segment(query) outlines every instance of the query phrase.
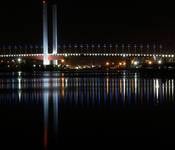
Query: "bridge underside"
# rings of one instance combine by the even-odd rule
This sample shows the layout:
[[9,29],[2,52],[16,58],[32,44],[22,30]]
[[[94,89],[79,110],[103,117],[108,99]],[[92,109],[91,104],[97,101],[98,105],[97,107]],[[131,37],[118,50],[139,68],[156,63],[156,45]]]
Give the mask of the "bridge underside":
[[[43,55],[37,55],[39,56],[35,55],[32,55],[34,56],[30,55],[26,56],[27,55],[15,55],[13,56],[12,54],[11,56],[1,57],[1,59],[6,59],[10,58],[8,59],[12,58],[16,59],[14,58],[20,58],[28,60],[30,60],[43,61],[44,57]],[[59,60],[64,59],[64,56],[55,56],[49,55],[48,58],[49,61],[55,60]]]
[[[48,56],[48,59],[49,61],[58,60],[64,59],[64,56]],[[38,60],[42,61],[44,57],[45,56],[32,56],[30,57],[26,57],[26,59]]]

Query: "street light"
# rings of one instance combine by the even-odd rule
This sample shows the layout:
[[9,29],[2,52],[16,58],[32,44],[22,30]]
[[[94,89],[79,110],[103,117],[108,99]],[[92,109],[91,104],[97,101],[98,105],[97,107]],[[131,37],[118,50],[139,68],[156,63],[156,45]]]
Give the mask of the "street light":
[[148,64],[151,65],[152,63],[152,61],[149,61]]
[[21,61],[21,58],[19,58],[17,59],[18,63],[21,63],[22,59]]
[[106,66],[109,66],[109,62],[106,62]]
[[162,61],[160,60],[158,60],[158,64],[162,64]]
[[134,61],[133,63],[135,66],[139,64],[139,62],[138,61]]
[[123,65],[126,66],[126,62],[123,62]]
[[120,67],[122,64],[120,61],[119,63]]

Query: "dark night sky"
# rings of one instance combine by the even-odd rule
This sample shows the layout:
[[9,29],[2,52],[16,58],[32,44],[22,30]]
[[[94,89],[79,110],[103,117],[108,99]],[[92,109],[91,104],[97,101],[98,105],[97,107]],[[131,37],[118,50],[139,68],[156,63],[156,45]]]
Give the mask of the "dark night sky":
[[[84,42],[89,41],[111,41],[109,40],[118,41],[134,41],[143,42],[148,41],[168,42],[172,43],[175,39],[175,15],[173,7],[174,5],[170,3],[153,2],[145,1],[127,1],[123,0],[115,1],[107,0],[103,1],[91,0],[62,0],[54,1],[58,3],[59,11],[60,33],[60,38],[62,42],[67,41],[80,41]],[[0,27],[0,43],[34,43],[38,44],[42,42],[42,4],[41,0],[20,0],[12,1],[12,0],[1,2],[0,9],[0,16],[1,20]]]

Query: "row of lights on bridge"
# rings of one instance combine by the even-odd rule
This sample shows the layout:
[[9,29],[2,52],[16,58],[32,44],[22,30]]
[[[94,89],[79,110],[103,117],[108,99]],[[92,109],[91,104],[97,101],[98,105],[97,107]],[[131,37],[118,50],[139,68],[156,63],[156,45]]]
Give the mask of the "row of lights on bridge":
[[[128,57],[132,56],[135,57],[133,56],[138,57],[154,57],[152,56],[161,57],[172,57],[173,59],[174,55],[175,54],[129,54],[121,53],[123,54],[111,53],[112,54],[108,53],[103,54],[101,53],[60,53],[58,54],[48,54],[48,56],[66,56],[64,57],[73,56],[117,56]],[[0,55],[0,57],[30,57],[35,56],[33,57],[38,56],[43,56],[43,54],[18,54],[16,55]]]

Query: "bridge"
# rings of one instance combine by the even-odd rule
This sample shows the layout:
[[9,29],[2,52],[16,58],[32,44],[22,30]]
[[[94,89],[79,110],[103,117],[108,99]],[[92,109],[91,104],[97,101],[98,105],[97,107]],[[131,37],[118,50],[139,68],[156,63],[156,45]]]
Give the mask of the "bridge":
[[[101,44],[67,44],[57,45],[56,51],[52,52],[52,47],[48,47],[48,51],[47,56],[50,57],[58,57],[83,56],[103,56],[107,57],[111,56],[118,57],[151,57],[174,58],[175,54],[175,50],[164,47],[162,45],[158,45],[152,44],[154,45],[148,44],[145,45],[141,44],[113,44],[115,43],[109,44],[103,44],[99,43]],[[0,58],[11,57],[42,57],[46,55],[43,51],[43,47],[41,46],[27,46],[23,46],[19,45],[19,46],[14,45],[16,46],[7,45],[9,46],[4,46],[0,48]]]
[[[174,58],[175,54],[174,52],[150,52],[152,53],[146,52],[140,52],[120,51],[104,51],[94,50],[94,52],[91,50],[81,51],[81,53],[78,49],[77,52],[74,50],[71,51],[70,49],[65,52],[63,51],[58,52],[60,53],[48,53],[47,55],[48,57],[52,57],[53,59],[59,57],[68,57],[72,56],[76,57],[81,56],[94,56],[116,57],[153,57],[170,58]],[[28,52],[30,53],[25,53],[22,51],[12,53],[4,52],[3,54],[1,50],[0,54],[0,58],[7,58],[12,57],[10,58],[21,57],[35,57],[39,59],[40,57],[44,57],[45,54],[41,53],[37,53],[37,51],[34,53]]]
[[[154,63],[161,64],[165,62],[169,62],[174,63],[175,61],[175,52],[171,50],[170,51],[161,49],[153,50],[148,49],[143,47],[143,49],[137,48],[139,49],[133,49],[132,46],[129,50],[128,47],[122,49],[121,47],[115,48],[115,46],[102,48],[102,46],[98,47],[93,46],[93,50],[91,46],[89,44],[88,48],[81,45],[79,46],[66,48],[66,46],[63,48],[58,49],[59,53],[48,53],[47,56],[48,61],[51,62],[52,60],[52,64],[56,65],[63,60],[70,59],[76,57],[78,58],[76,59],[85,59],[90,57],[92,59],[96,60],[97,57],[105,58],[106,60],[113,58],[113,59],[117,58],[119,60],[127,60],[127,63],[132,64],[133,59],[134,60],[136,65],[140,64],[146,60],[154,61]],[[6,50],[0,50],[0,60],[6,59],[9,60],[19,59],[24,60],[31,60],[40,61],[40,62],[44,60],[44,55],[46,55],[42,53],[42,47],[41,49],[37,49],[33,48],[35,49],[31,49],[25,50],[26,49]],[[57,62],[57,64],[54,64],[55,59]],[[79,65],[81,66],[81,62]]]
[[43,45],[39,47],[40,46],[14,46],[12,45],[1,48],[0,49],[0,59],[8,59],[15,58],[13,59],[19,58],[28,59],[39,60],[43,61],[43,65],[50,65],[50,61],[53,61],[56,66],[58,64],[58,60],[61,60],[66,58],[77,57],[116,57],[140,59],[145,59],[149,58],[153,59],[157,61],[164,59],[169,62],[175,62],[175,50],[173,49],[168,48],[164,47],[160,44],[139,44],[133,43],[129,44],[113,43],[93,43],[89,44],[85,43],[81,44],[74,43],[68,44],[58,44],[57,13],[57,8],[56,4],[52,5],[52,36],[53,34],[52,41],[52,46],[49,46],[49,38],[48,34],[49,30],[48,25],[48,5],[47,1],[43,1]]

